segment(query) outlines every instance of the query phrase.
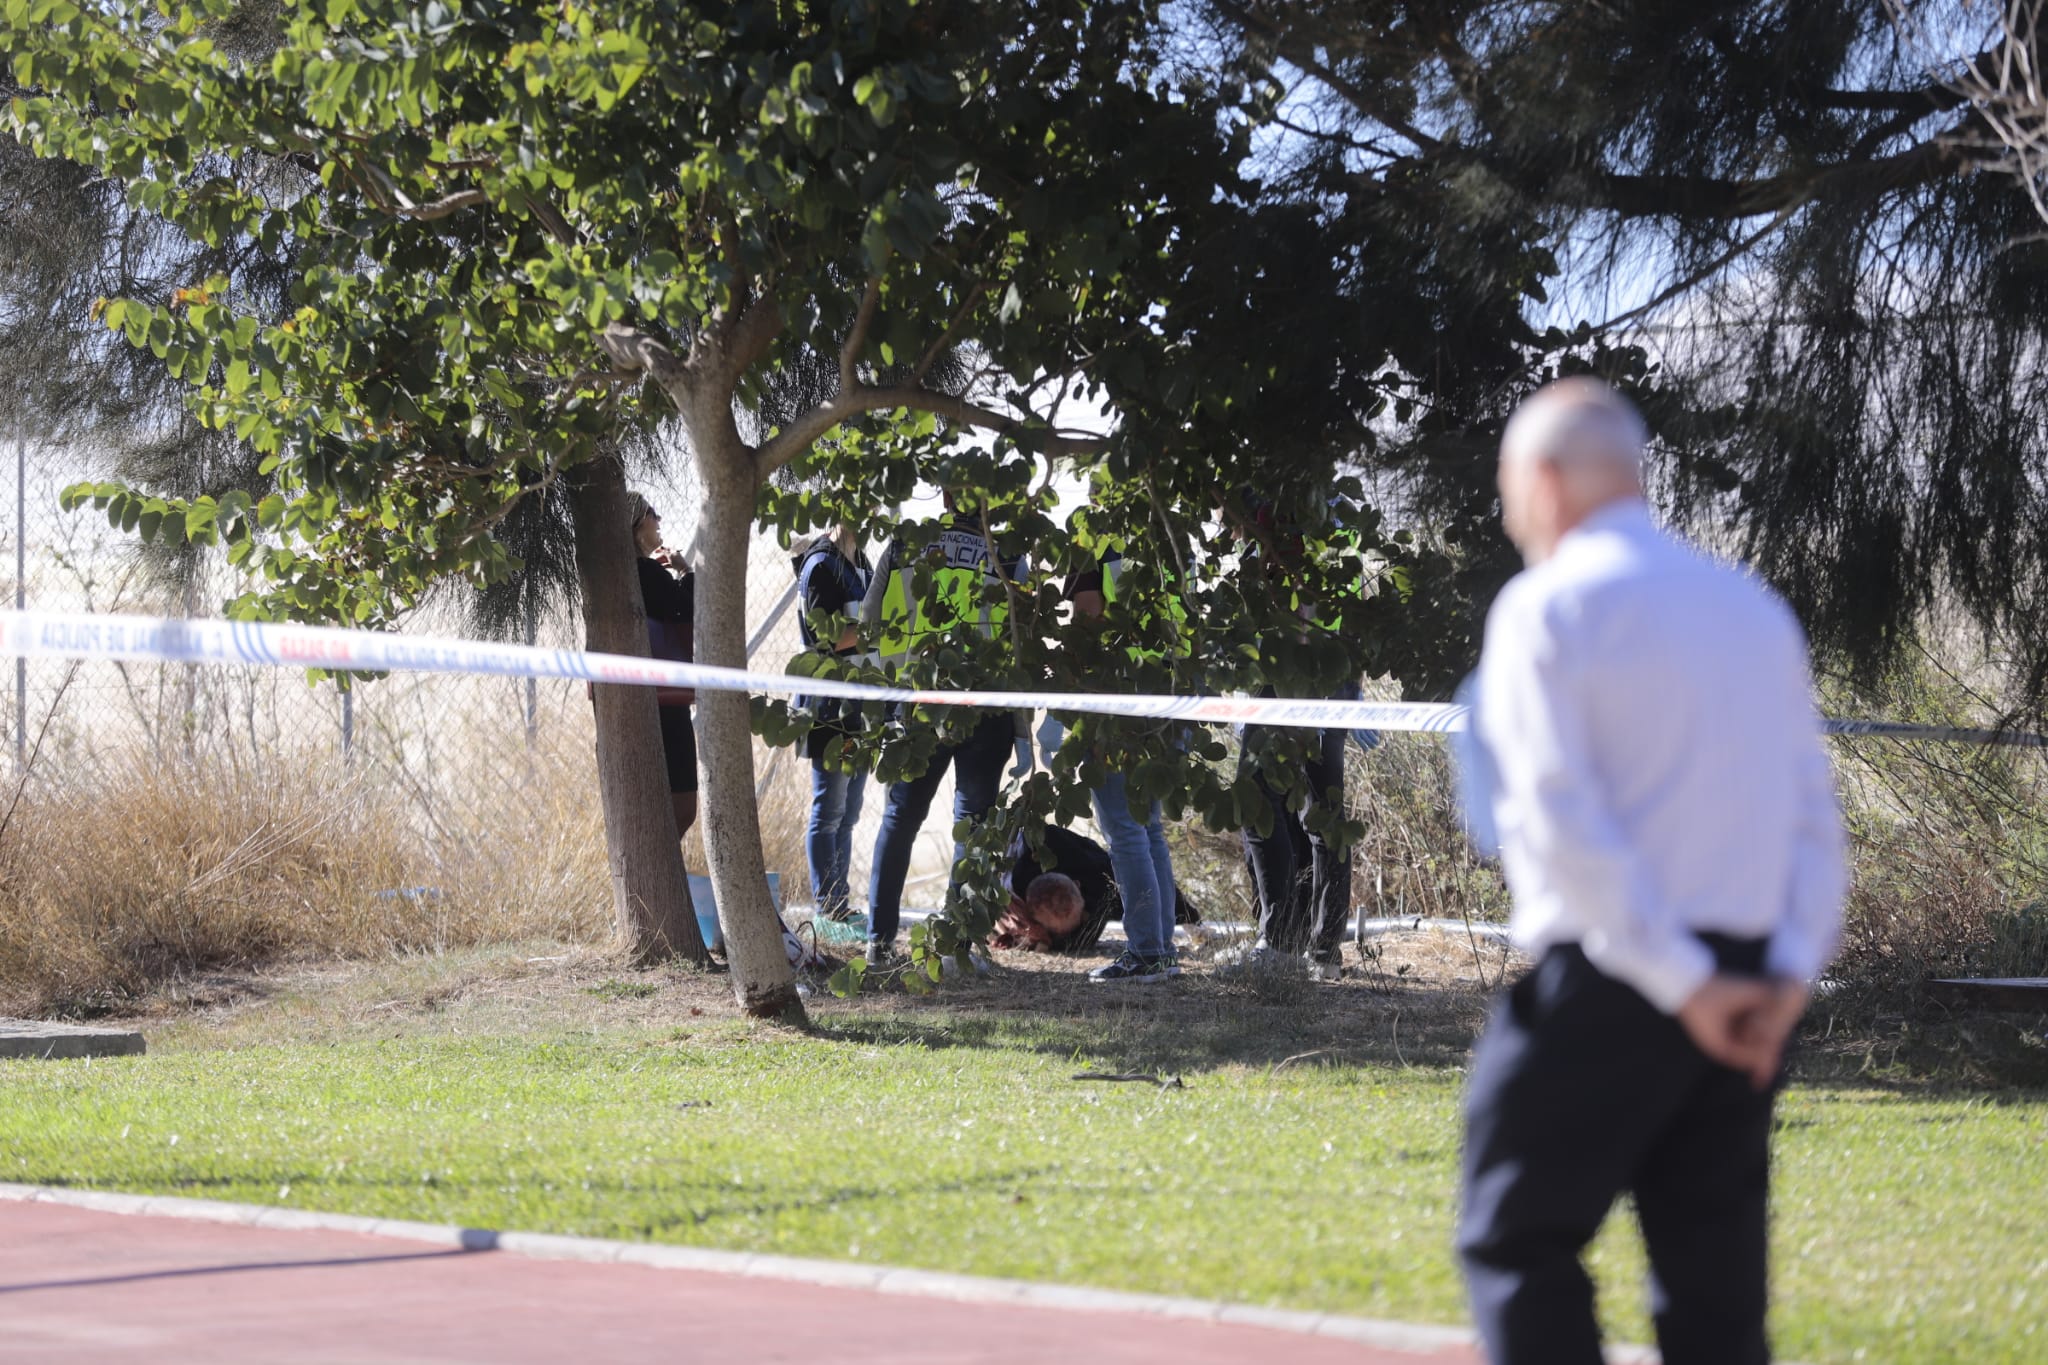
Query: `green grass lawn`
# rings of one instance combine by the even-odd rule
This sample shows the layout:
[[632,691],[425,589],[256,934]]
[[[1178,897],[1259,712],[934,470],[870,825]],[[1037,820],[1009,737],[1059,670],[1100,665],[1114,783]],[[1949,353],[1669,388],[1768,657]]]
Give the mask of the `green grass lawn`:
[[[396,1025],[357,1010],[348,1026],[229,1030],[171,1028],[144,1059],[0,1064],[0,1179],[157,1192],[508,1228],[666,1241],[1071,1282],[1425,1321],[1461,1321],[1464,1307],[1450,1248],[1457,1142],[1457,1050],[1415,1039],[1385,1055],[1365,1041],[1387,1021],[1374,996],[1329,995],[1287,1008],[1214,996],[1190,982],[1191,1007],[1156,1012],[1078,995],[1072,1012],[872,1004],[823,1010],[815,1034],[799,1035],[585,987],[578,1018],[434,1014]],[[1782,1354],[1801,1361],[2037,1361],[2048,1358],[2048,1095],[1797,1087],[1782,1106],[1776,1209],[1776,1337]],[[1617,1217],[1594,1251],[1608,1325],[1618,1338],[1648,1340],[1634,1229]],[[1073,1082],[1082,1069],[1168,1064],[1187,1072],[1187,1089]],[[1353,1040],[1305,1057],[1322,1037]]]

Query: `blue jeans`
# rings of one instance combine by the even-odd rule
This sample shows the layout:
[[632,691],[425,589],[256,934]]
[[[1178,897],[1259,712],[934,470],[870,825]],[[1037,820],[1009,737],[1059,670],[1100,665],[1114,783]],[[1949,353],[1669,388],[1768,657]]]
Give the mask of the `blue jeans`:
[[1123,908],[1123,923],[1129,951],[1142,959],[1173,956],[1173,934],[1177,898],[1173,871],[1163,831],[1160,802],[1152,801],[1142,818],[1130,808],[1125,775],[1113,772],[1091,794],[1096,823],[1107,841],[1110,860]]
[[940,746],[924,773],[913,779],[894,782],[888,787],[884,812],[873,854],[869,897],[871,942],[893,945],[899,927],[902,891],[917,836],[928,814],[933,797],[950,764],[955,776],[954,819],[978,822],[996,803],[1005,767],[1013,751],[1014,719],[1010,712],[1002,711],[986,714],[968,738],[955,746]]
[[822,760],[813,760],[812,800],[806,838],[806,850],[813,896],[819,913],[836,918],[847,913],[849,897],[848,875],[853,835],[863,804],[867,775],[828,769]]

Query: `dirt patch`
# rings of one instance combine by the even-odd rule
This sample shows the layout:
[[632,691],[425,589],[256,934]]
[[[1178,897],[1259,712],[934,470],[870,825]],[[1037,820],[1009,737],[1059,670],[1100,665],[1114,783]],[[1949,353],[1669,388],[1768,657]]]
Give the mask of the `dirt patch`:
[[[1000,952],[988,977],[953,977],[930,997],[881,988],[844,1001],[819,990],[810,1001],[813,1030],[823,1037],[914,1037],[931,1045],[1024,1045],[1179,1071],[1224,1065],[1329,1064],[1375,1059],[1406,1065],[1459,1064],[1506,962],[1501,953],[1421,934],[1380,940],[1365,957],[1347,944],[1345,979],[1273,995],[1231,981],[1213,966],[1213,944],[1187,956],[1185,976],[1160,986],[1114,987],[1091,984],[1086,972],[1106,959]],[[772,1026],[744,1019],[734,1005],[726,976],[679,967],[635,968],[617,951],[542,942],[368,960],[296,962],[261,971],[176,977],[104,1020],[142,1028],[156,1042],[202,1047],[446,1032],[515,1034],[611,1027],[730,1031],[737,1037]]]
[[1483,945],[1479,955],[1434,933],[1375,940],[1363,956],[1355,944],[1344,947],[1345,978],[1313,985],[1305,975],[1284,988],[1235,980],[1214,963],[1215,943],[1183,956],[1184,976],[1165,984],[1110,987],[1089,982],[1086,972],[1107,958],[998,952],[992,976],[954,979],[927,999],[885,989],[814,1008],[815,1028],[830,1036],[921,1042],[936,1046],[1024,1044],[1106,1062],[1120,1070],[1183,1072],[1226,1066],[1353,1065],[1368,1061],[1407,1066],[1461,1066],[1509,960],[1500,950]]
[[[1226,1068],[1282,1069],[1309,1066],[1461,1067],[1498,987],[1523,964],[1494,944],[1425,932],[1396,934],[1344,948],[1344,979],[1277,992],[1247,988],[1218,971],[1210,944],[1185,957],[1186,974],[1164,985],[1117,987],[1091,984],[1085,974],[1106,958],[997,953],[990,976],[952,977],[930,997],[882,988],[842,1001],[820,991],[810,999],[811,1031],[821,1039],[944,1047],[1021,1047],[1117,1070],[1179,1074]],[[141,1029],[156,1046],[219,1048],[278,1042],[439,1034],[517,1035],[618,1028],[648,1030],[689,1046],[732,1046],[776,1026],[744,1018],[734,1005],[726,976],[678,967],[636,968],[616,951],[541,942],[364,961],[305,961],[265,971],[175,977],[134,1005],[95,1021]],[[1987,1089],[2048,1084],[2048,1020],[2011,1016],[1958,1016],[1933,1022],[1896,1018],[1851,1030],[1822,1003],[1811,1016],[1793,1070],[1801,1084]]]

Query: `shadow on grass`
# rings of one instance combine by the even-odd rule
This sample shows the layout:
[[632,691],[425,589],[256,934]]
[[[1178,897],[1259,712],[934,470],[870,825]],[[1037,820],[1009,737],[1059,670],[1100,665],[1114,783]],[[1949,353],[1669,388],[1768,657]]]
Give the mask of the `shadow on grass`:
[[1463,1066],[1484,1013],[1485,997],[1476,991],[1432,989],[1397,983],[1390,988],[1353,982],[1269,994],[1194,975],[1162,986],[1103,987],[1045,972],[1019,972],[989,983],[946,990],[927,1002],[896,996],[864,997],[845,1012],[815,1015],[809,1032],[822,1039],[867,1045],[1016,1050],[1072,1060],[1078,1069],[1180,1075],[1226,1068],[1313,1065],[1378,1066],[1440,1070]]
[[1811,1019],[1793,1065],[1794,1083],[1803,1088],[1888,1091],[1917,1095],[1950,1095],[1996,1103],[2037,1103],[2048,1096],[2048,1036],[2041,1027],[2048,1019],[2008,1015],[1982,1014],[1915,1019],[1888,1019],[1844,1028],[1837,1020],[1832,1030]]
[[[1179,1075],[1226,1068],[1307,1065],[1449,1069],[1464,1067],[1492,996],[1475,985],[1456,986],[1385,978],[1348,979],[1340,985],[1273,990],[1233,987],[1211,974],[1191,975],[1162,987],[1102,987],[1066,973],[1012,969],[987,982],[950,986],[927,1000],[889,993],[862,997],[844,1012],[818,1014],[809,1031],[819,1038],[870,1045],[1019,1050],[1071,1060],[1077,1068]],[[1804,1089],[1872,1089],[2037,1103],[2048,1090],[2048,1017],[1976,1012],[1851,1024],[1811,1014],[1792,1060],[1792,1084]]]

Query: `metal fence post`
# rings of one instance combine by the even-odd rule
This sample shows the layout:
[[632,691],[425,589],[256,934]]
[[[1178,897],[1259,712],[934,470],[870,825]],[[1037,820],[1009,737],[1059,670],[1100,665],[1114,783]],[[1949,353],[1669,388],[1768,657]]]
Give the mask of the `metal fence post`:
[[[15,611],[25,610],[26,598],[26,440],[17,434],[16,557]],[[16,711],[15,744],[17,772],[26,764],[26,656],[16,656]]]
[[[537,679],[530,676],[524,679],[524,704],[526,737],[529,748],[534,744],[537,734]],[[525,643],[529,648],[537,644],[537,600],[535,584],[529,579],[524,585],[525,627]]]

